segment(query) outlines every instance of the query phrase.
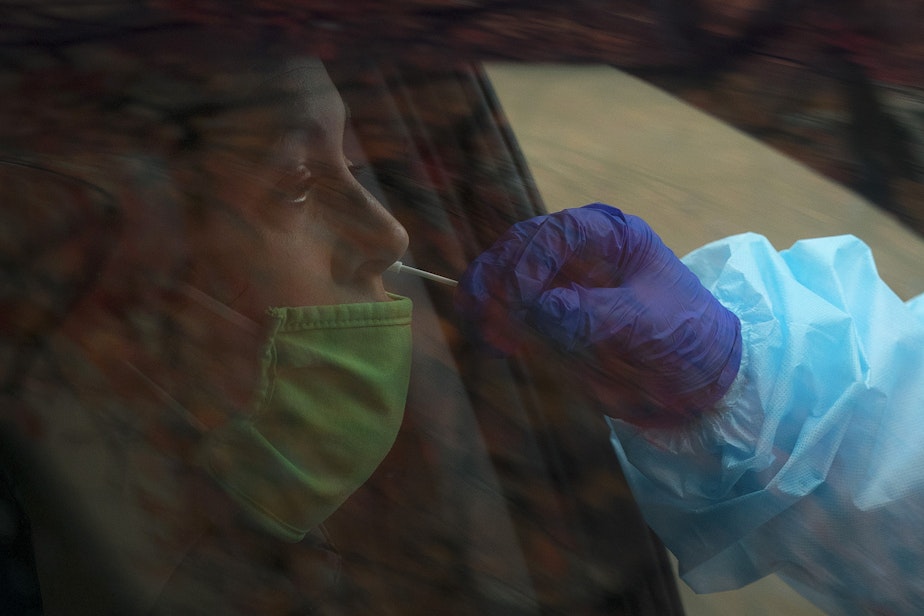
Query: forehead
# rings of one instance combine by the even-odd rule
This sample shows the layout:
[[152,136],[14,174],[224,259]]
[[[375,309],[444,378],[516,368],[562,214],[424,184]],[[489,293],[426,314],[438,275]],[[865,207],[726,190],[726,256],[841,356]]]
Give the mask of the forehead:
[[266,64],[253,65],[244,73],[259,74],[259,80],[245,91],[235,91],[233,79],[224,86],[230,100],[228,106],[217,113],[197,119],[196,127],[201,129],[202,143],[206,148],[214,146],[246,158],[263,159],[268,151],[274,157],[296,148],[304,149],[310,145],[314,148],[335,147],[338,136],[344,132],[345,112],[342,100],[323,63],[314,58],[298,58]]
[[345,110],[341,97],[322,62],[313,58],[299,58],[286,61],[280,69],[267,76],[266,83],[272,97],[278,97],[276,107],[283,134],[283,143],[313,141],[320,145],[343,133],[345,121]]
[[268,83],[271,89],[285,96],[287,110],[301,118],[309,118],[342,110],[342,101],[324,65],[319,60],[307,58],[288,61],[281,71],[269,76]]

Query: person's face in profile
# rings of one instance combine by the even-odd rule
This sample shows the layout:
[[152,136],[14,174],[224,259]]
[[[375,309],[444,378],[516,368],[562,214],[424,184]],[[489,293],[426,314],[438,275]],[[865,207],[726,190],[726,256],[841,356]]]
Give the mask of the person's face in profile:
[[347,117],[344,104],[321,62],[313,60],[295,60],[268,81],[272,102],[265,108],[245,108],[227,114],[213,130],[219,141],[237,139],[233,148],[216,148],[202,157],[211,189],[203,196],[210,201],[209,214],[193,232],[193,285],[255,321],[270,307],[387,301],[381,278],[383,271],[406,251],[408,240],[405,230],[353,176],[353,164],[344,153],[344,134]]

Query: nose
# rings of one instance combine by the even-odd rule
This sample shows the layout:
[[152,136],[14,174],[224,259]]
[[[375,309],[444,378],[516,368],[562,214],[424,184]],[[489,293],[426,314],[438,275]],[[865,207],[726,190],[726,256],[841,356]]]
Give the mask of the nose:
[[377,199],[357,181],[352,178],[343,195],[350,203],[336,212],[339,240],[334,252],[333,272],[335,280],[342,283],[366,283],[371,280],[380,284],[382,273],[392,264],[403,256],[407,250],[409,242],[407,231]]

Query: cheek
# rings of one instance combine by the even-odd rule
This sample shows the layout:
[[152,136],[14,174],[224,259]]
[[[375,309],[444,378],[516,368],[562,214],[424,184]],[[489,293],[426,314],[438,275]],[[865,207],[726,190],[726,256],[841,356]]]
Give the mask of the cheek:
[[[242,298],[252,292],[251,287],[262,279],[267,279],[269,273],[262,263],[265,252],[265,243],[258,229],[249,221],[233,210],[219,204],[214,206],[209,205],[204,213],[189,223],[190,255],[190,284],[203,293],[224,305],[238,309]],[[254,318],[254,311],[245,311],[247,317]]]
[[241,261],[243,275],[249,277],[248,292],[238,300],[241,307],[261,315],[270,307],[334,304],[351,300],[335,282],[332,274],[334,247],[338,241],[335,231],[328,225],[323,216],[313,215],[310,208],[282,206],[296,213],[289,215],[289,224],[279,228],[263,228],[255,245],[245,262]]

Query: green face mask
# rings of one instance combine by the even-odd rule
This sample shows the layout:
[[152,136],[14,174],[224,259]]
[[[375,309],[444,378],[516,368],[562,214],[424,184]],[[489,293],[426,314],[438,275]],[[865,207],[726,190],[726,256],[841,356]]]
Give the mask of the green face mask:
[[297,541],[331,514],[368,479],[393,445],[403,416],[411,362],[411,300],[393,295],[390,302],[270,309],[274,322],[264,358],[264,374],[254,417],[230,423],[207,437],[202,454],[204,463],[216,479],[265,529],[286,540]]

